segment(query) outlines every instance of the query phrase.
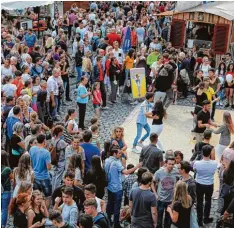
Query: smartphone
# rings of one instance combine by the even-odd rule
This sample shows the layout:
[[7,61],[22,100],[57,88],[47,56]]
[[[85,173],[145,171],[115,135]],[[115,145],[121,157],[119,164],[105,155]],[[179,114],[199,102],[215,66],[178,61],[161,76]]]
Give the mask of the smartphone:
[[121,55],[123,54],[119,53],[119,57],[123,56]]

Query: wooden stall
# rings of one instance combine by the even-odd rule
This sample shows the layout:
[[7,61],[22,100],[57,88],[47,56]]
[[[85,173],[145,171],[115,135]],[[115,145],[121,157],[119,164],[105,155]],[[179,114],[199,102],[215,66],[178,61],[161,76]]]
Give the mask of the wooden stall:
[[76,4],[78,8],[88,9],[89,7],[89,1],[64,1],[63,4],[63,12],[69,11],[71,8],[71,7],[74,3]]

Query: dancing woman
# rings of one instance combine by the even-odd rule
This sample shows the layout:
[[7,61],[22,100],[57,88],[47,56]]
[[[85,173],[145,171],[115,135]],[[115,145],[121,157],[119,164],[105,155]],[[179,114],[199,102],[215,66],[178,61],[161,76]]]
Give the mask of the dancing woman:
[[[155,104],[152,110],[153,121],[152,124],[151,133],[155,133],[159,136],[162,132],[163,128],[163,118],[164,120],[167,116],[166,110],[164,109],[163,104],[161,100],[158,100]],[[158,139],[157,145],[159,148],[160,149],[163,151],[163,148],[161,143]]]

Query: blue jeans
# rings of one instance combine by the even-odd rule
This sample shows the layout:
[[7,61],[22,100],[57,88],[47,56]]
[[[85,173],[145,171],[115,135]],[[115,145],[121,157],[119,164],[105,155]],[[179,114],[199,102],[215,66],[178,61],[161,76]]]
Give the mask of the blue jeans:
[[164,223],[164,227],[167,228],[165,227],[170,227],[171,225],[171,219],[169,213],[166,211],[169,204],[170,206],[171,202],[163,202],[159,200],[157,203],[158,217],[157,228],[161,228],[163,227],[163,223],[162,223],[164,211],[165,211]]
[[58,96],[54,96],[54,98],[56,105],[55,107],[52,107],[52,114],[51,112],[52,117],[56,117],[57,113],[58,103]]
[[120,210],[121,206],[122,199],[123,193],[123,191],[121,190],[117,192],[112,192],[108,190],[108,194],[107,211],[106,209],[107,213],[110,223],[111,221],[111,215],[114,214],[114,225],[117,226],[119,225]]
[[141,141],[144,141],[148,136],[149,138],[150,132],[150,127],[148,123],[144,125],[143,125],[139,123],[137,123],[137,134],[134,140],[133,144],[134,148],[137,144],[139,139],[140,139],[142,133],[143,127],[146,131],[146,133],[141,139]]
[[8,208],[11,198],[11,193],[10,191],[6,191],[2,193],[1,194],[1,222],[2,226],[6,226],[8,217]]
[[82,66],[77,66],[76,68],[78,76],[77,74],[77,82],[80,82],[80,80],[82,76]]

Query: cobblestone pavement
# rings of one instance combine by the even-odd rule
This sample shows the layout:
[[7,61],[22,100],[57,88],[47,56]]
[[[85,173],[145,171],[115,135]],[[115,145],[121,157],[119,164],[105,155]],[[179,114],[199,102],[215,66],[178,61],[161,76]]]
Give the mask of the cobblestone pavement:
[[[122,103],[120,98],[118,98],[118,102],[114,105],[110,105],[108,104],[109,109],[101,111],[100,124],[99,134],[101,139],[101,143],[102,145],[105,140],[110,139],[110,138],[113,128],[122,124],[131,112],[135,107],[135,105],[131,105],[128,101],[123,101]],[[71,87],[71,97],[73,101],[71,102],[65,102],[69,105],[67,106],[62,106],[61,109],[61,121],[63,121],[66,115],[69,108],[76,108],[77,110],[75,91],[76,91],[74,83],[75,79],[71,78],[71,85],[73,81],[73,85]],[[215,227],[215,222],[219,216],[220,215],[216,212],[217,210],[217,200],[213,200],[212,203],[211,215],[214,219],[214,223],[211,224],[203,227],[211,228]],[[85,125],[87,126],[91,125],[89,123],[90,119],[94,116],[94,111],[91,102],[87,105],[86,117],[85,120]],[[191,100],[192,96],[190,95],[187,99],[179,100],[178,101],[178,105],[192,106],[191,105]],[[13,228],[13,222],[12,217],[9,217],[8,220],[7,228]]]

